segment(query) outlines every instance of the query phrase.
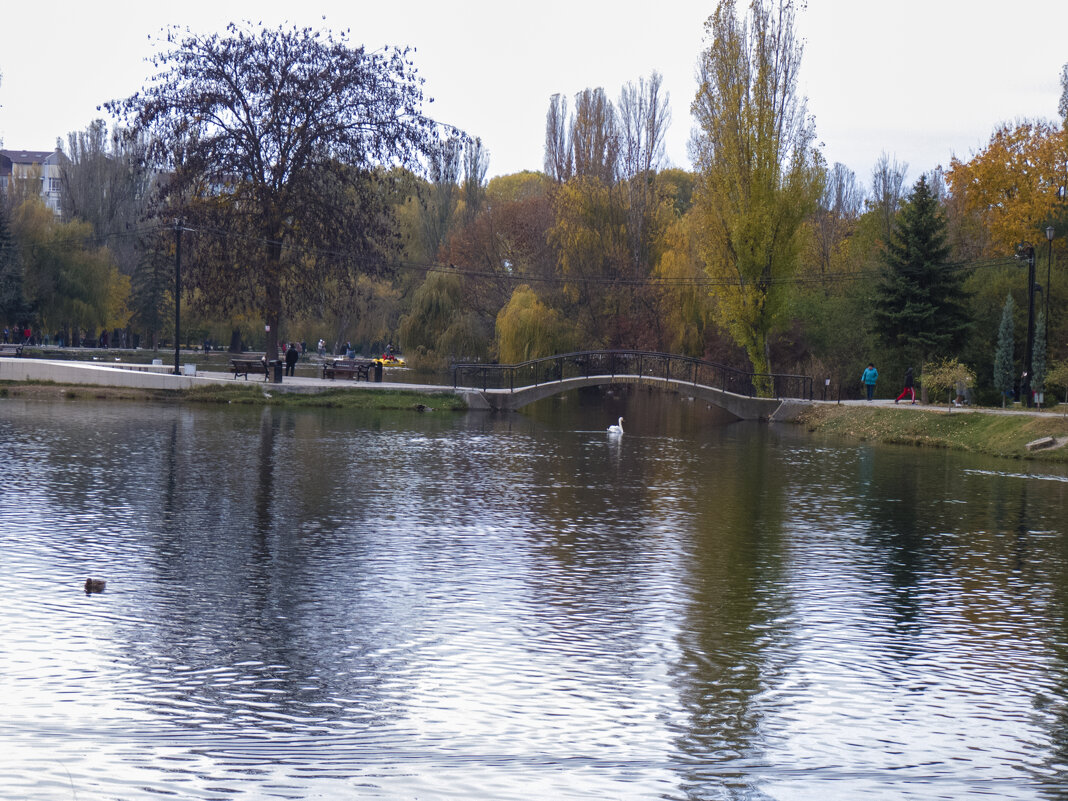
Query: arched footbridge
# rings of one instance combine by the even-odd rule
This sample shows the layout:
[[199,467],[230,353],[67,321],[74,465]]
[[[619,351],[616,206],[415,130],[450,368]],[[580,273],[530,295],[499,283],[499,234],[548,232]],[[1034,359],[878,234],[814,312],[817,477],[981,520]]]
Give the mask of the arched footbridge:
[[470,407],[497,410],[516,410],[535,401],[581,387],[612,384],[639,384],[676,392],[719,406],[740,419],[778,419],[785,409],[809,404],[813,396],[813,380],[808,376],[773,374],[754,374],[699,359],[664,353],[627,350],[599,350],[561,354],[516,364],[455,363],[452,368],[454,389],[465,397]]

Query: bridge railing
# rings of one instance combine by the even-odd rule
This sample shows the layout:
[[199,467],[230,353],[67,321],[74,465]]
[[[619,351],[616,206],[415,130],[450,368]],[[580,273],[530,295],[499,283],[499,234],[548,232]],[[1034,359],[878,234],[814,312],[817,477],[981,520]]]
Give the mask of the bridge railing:
[[752,397],[770,392],[774,398],[812,398],[813,380],[808,376],[777,374],[755,374],[696,358],[664,353],[628,350],[604,350],[568,353],[512,364],[457,363],[452,366],[454,388],[513,390],[570,379],[622,375],[661,379],[715,388],[740,395]]

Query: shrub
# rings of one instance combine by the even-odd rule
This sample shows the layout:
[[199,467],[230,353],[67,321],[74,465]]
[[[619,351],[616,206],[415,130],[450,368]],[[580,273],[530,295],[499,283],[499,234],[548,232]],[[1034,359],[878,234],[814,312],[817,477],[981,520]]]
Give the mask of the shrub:
[[932,367],[926,367],[922,379],[932,401],[940,394],[956,393],[959,387],[974,387],[975,379],[974,371],[956,359],[946,359]]

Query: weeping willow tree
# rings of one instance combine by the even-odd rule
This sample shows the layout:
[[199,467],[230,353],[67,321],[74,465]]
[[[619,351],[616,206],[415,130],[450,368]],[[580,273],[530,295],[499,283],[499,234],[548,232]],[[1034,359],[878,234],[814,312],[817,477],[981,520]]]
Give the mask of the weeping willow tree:
[[523,285],[516,288],[506,306],[502,308],[497,317],[496,328],[498,359],[504,363],[517,363],[574,350],[577,336],[573,326],[556,310],[546,306],[529,286]]
[[401,321],[400,332],[401,345],[407,355],[433,362],[481,357],[488,352],[489,338],[486,323],[472,310],[472,305],[466,296],[462,277],[457,271],[430,271],[424,282],[414,293],[411,310]]
[[700,86],[692,108],[698,126],[690,145],[698,176],[696,204],[700,253],[713,280],[718,322],[744,348],[756,373],[771,372],[769,336],[787,313],[788,283],[799,265],[805,221],[815,209],[822,189],[822,170],[818,154],[813,147],[814,127],[806,112],[806,100],[797,94],[797,78],[803,48],[794,35],[795,4],[789,0],[752,0],[744,20],[738,19],[735,0],[722,0],[705,25],[709,43],[699,62]]
[[27,302],[34,311],[42,329],[47,332],[63,332],[65,341],[70,341],[70,330],[78,337],[83,330],[89,332],[101,327],[123,326],[127,323],[126,303],[129,292],[129,280],[117,271],[110,250],[95,246],[92,228],[87,222],[60,222],[40,199],[35,197],[24,202],[15,209],[11,227],[22,248],[19,257],[24,269],[23,290]]

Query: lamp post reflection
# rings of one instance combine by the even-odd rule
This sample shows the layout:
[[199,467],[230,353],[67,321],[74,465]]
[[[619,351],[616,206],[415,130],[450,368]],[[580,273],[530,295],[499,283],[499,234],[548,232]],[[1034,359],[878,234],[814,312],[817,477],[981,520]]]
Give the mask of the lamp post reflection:
[[1017,246],[1017,259],[1026,259],[1028,266],[1028,322],[1024,372],[1021,383],[1021,394],[1026,406],[1030,407],[1032,403],[1031,388],[1031,378],[1033,366],[1033,352],[1035,328],[1034,321],[1035,267],[1035,249],[1030,243],[1024,242]]

